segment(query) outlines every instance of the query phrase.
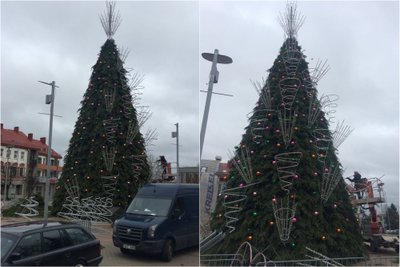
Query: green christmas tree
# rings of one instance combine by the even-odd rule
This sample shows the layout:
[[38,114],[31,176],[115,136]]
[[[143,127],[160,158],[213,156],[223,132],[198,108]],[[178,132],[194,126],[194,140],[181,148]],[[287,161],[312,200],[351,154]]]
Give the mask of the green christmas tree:
[[260,97],[249,119],[249,124],[240,144],[236,147],[230,163],[232,168],[225,189],[219,197],[211,222],[212,229],[220,233],[220,241],[211,249],[211,253],[235,253],[246,240],[255,249],[262,252],[270,260],[306,259],[307,248],[330,257],[339,257],[362,256],[364,252],[362,237],[346,190],[342,174],[342,168],[337,155],[337,148],[350,133],[350,128],[339,122],[336,130],[332,132],[328,128],[333,118],[330,108],[334,106],[335,96],[329,95],[318,98],[316,86],[318,81],[328,70],[326,63],[319,62],[315,68],[309,68],[301,49],[296,39],[296,34],[305,19],[298,15],[294,4],[289,4],[285,16],[281,17],[281,22],[286,34],[286,38],[265,82],[258,85]]
[[83,98],[74,130],[65,159],[62,175],[56,187],[56,192],[54,197],[52,213],[56,214],[61,211],[67,197],[96,200],[100,198],[110,206],[126,207],[134,197],[137,191],[149,178],[149,168],[146,156],[144,138],[140,132],[140,127],[143,122],[143,116],[133,103],[136,96],[131,94],[132,84],[134,88],[140,80],[140,76],[134,75],[131,81],[127,78],[129,74],[123,66],[123,60],[127,55],[117,49],[113,36],[120,23],[119,14],[115,12],[113,3],[107,3],[107,12],[101,19],[108,38],[102,47],[96,64],[92,68],[93,70],[88,87]]

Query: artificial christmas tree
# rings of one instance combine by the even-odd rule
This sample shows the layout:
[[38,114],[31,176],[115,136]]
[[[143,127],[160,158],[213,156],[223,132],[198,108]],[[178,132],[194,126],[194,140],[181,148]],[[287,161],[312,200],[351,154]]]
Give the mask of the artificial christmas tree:
[[53,205],[52,213],[73,219],[96,220],[107,220],[107,216],[111,215],[109,209],[113,206],[125,208],[133,198],[138,190],[149,178],[149,169],[147,161],[144,140],[139,128],[148,117],[138,112],[135,96],[131,94],[131,90],[135,89],[140,81],[140,76],[134,75],[131,84],[127,78],[128,74],[122,63],[126,55],[118,50],[112,37],[119,25],[119,16],[115,12],[113,3],[107,3],[108,11],[101,19],[108,38],[102,47],[97,61],[94,66],[88,87],[81,102],[79,114],[66,156],[62,175],[57,185]]
[[249,117],[249,124],[239,146],[237,146],[230,162],[232,166],[225,190],[220,194],[211,222],[215,237],[215,243],[212,252],[219,254],[236,252],[246,240],[253,249],[262,252],[268,260],[281,260],[304,259],[307,252],[316,251],[330,257],[341,257],[360,256],[364,254],[363,242],[342,175],[342,167],[337,156],[337,148],[352,131],[341,121],[333,132],[328,129],[334,118],[332,110],[337,99],[335,95],[317,97],[317,82],[328,70],[326,63],[318,62],[316,68],[309,68],[301,49],[297,41],[297,32],[305,19],[297,14],[294,4],[288,4],[287,13],[280,19],[285,32],[286,38],[265,82],[258,87],[260,96],[256,106]]

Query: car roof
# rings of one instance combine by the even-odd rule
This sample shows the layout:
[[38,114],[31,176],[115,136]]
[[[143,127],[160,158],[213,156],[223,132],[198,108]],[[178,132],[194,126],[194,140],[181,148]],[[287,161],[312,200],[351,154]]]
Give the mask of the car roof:
[[33,221],[29,222],[26,222],[16,223],[4,225],[1,226],[1,231],[4,232],[17,235],[21,235],[27,232],[36,230],[44,228],[49,229],[54,228],[58,228],[66,225],[75,226],[80,226],[79,224],[71,222],[61,221],[48,221],[46,224],[45,221]]

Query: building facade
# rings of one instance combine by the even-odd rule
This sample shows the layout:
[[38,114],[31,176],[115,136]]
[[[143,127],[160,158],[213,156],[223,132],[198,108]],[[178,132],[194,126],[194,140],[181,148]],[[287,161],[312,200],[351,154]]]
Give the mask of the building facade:
[[218,195],[224,190],[225,184],[227,180],[229,171],[229,164],[221,162],[221,157],[217,156],[216,155],[215,160],[201,160],[200,163],[200,219],[201,217],[200,226],[200,234],[203,238],[210,234],[210,230],[209,221],[211,216],[215,208]]
[[[22,198],[35,194],[39,194],[44,197],[45,188],[45,184],[47,176],[47,155],[48,147],[46,143],[46,138],[42,137],[38,140],[34,139],[32,133],[26,134],[21,131],[18,126],[13,129],[5,129],[1,122],[1,145],[0,149],[1,163],[1,190],[2,200],[6,200]],[[61,155],[52,150],[51,154],[50,179],[50,199],[52,199],[55,184],[62,170],[60,163]]]
[[193,167],[180,167],[179,170],[179,175],[182,183],[189,183],[198,184],[199,182],[199,167],[197,166]]

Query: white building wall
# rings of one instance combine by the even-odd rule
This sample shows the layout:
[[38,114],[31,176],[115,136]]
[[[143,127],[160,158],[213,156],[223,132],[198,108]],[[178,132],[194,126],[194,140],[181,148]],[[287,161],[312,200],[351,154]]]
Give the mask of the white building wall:
[[[13,182],[9,189],[8,197],[13,198],[22,198],[25,193],[25,189],[26,185],[25,180],[27,174],[28,160],[28,149],[18,148],[1,145],[0,148],[0,158],[4,165],[10,163],[10,166],[17,164],[17,177],[21,176],[25,178],[14,178],[16,177],[11,178]],[[23,167],[22,174],[20,171],[22,163]],[[2,177],[3,180],[7,177]]]
[[10,154],[8,159],[7,156],[8,147],[6,146],[1,145],[0,147],[1,151],[1,161],[5,163],[8,162],[10,162],[12,166],[12,164],[17,163],[19,167],[21,163],[25,165],[23,166],[27,166],[28,162],[28,149],[16,148],[10,147]]

